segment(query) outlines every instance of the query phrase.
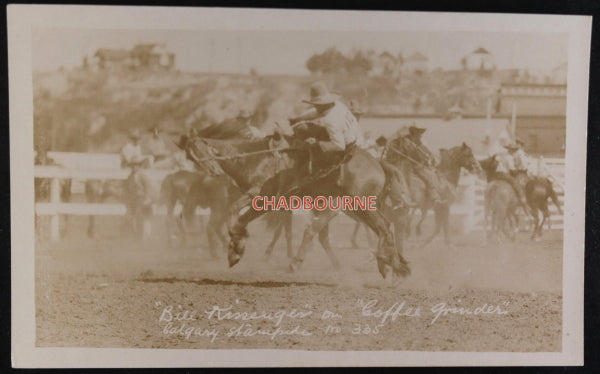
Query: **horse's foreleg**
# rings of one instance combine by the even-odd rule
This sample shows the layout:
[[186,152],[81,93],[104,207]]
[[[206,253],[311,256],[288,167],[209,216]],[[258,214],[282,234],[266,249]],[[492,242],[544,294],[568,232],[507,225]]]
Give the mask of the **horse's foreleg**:
[[230,235],[230,240],[228,250],[228,258],[229,266],[231,267],[239,262],[245,250],[246,238],[248,237],[247,226],[250,222],[258,218],[268,211],[253,209],[249,206],[245,213],[238,217],[230,227],[229,233]]
[[273,233],[272,239],[267,248],[265,252],[265,256],[267,257],[271,256],[272,252],[277,241],[278,241],[282,231],[284,228],[284,222],[280,221],[277,225]]

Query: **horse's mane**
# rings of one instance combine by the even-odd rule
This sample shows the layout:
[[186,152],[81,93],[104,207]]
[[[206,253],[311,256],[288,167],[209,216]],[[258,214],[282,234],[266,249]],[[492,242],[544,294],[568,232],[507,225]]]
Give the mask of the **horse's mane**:
[[197,131],[198,136],[203,138],[223,140],[234,139],[247,139],[247,128],[246,124],[242,121],[235,119],[229,119],[222,122],[213,124],[205,127]]

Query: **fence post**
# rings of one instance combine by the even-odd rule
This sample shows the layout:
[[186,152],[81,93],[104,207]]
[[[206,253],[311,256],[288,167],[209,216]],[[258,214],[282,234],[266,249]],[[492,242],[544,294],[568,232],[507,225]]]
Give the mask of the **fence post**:
[[60,218],[58,210],[58,204],[60,204],[60,182],[58,178],[51,178],[50,198],[50,202],[52,206],[55,211],[50,220],[50,230],[51,240],[58,240],[60,236],[60,232],[59,228]]

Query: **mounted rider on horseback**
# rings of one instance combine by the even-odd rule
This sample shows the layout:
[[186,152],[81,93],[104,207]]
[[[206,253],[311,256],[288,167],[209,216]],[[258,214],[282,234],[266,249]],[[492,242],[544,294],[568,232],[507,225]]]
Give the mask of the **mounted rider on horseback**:
[[330,93],[323,82],[317,82],[310,87],[310,99],[302,101],[313,106],[311,110],[307,111],[300,116],[289,120],[295,129],[295,133],[302,138],[300,125],[313,125],[312,129],[325,131],[323,136],[319,136],[309,128],[304,129],[307,137],[303,140],[310,154],[309,167],[309,173],[312,173],[312,162],[315,162],[316,172],[321,171],[340,163],[346,158],[350,157],[357,147],[362,147],[364,142],[363,136],[356,117],[346,105],[339,101],[337,96]]
[[435,204],[439,204],[443,203],[441,196],[442,192],[437,189],[443,187],[435,169],[436,159],[435,155],[422,143],[421,138],[426,129],[417,127],[413,125],[406,130],[401,130],[395,138],[390,141],[386,148],[384,158],[388,163],[397,165],[401,162],[409,169],[405,171],[405,175],[410,175],[411,172],[421,180],[426,185],[427,193]]
[[525,198],[524,187],[510,173],[519,170],[527,170],[526,159],[524,153],[516,143],[512,143],[504,146],[507,151],[497,155],[498,167],[494,175],[494,179],[503,180],[510,184],[514,190],[519,200],[519,204],[523,207],[524,211],[528,213],[529,211]]
[[[303,123],[310,123],[326,130],[328,140],[319,140],[314,137],[309,137],[304,141],[313,147],[310,151],[320,152],[319,157],[313,157],[319,160],[321,169],[325,169],[329,166],[338,164],[350,158],[357,148],[366,148],[366,146],[362,132],[358,124],[358,119],[363,114],[356,102],[351,101],[350,108],[338,101],[336,95],[330,94],[323,82],[317,82],[311,88],[311,99],[303,101],[310,104],[315,108],[305,112],[300,116],[289,120],[293,127]],[[403,175],[400,171],[382,161],[382,165],[388,176],[388,184],[391,198],[397,206],[414,205],[409,197],[409,191]]]

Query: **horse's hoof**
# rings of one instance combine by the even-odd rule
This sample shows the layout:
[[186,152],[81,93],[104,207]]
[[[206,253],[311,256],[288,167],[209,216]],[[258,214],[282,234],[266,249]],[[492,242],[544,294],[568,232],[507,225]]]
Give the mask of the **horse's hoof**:
[[228,255],[228,260],[229,266],[230,268],[234,266],[240,261],[241,257],[239,254],[235,253]]
[[300,268],[300,264],[296,261],[291,261],[289,265],[289,270],[292,274],[293,273],[297,272]]
[[378,269],[383,279],[386,279],[388,272],[387,265],[382,261],[378,259],[377,264],[378,262]]

